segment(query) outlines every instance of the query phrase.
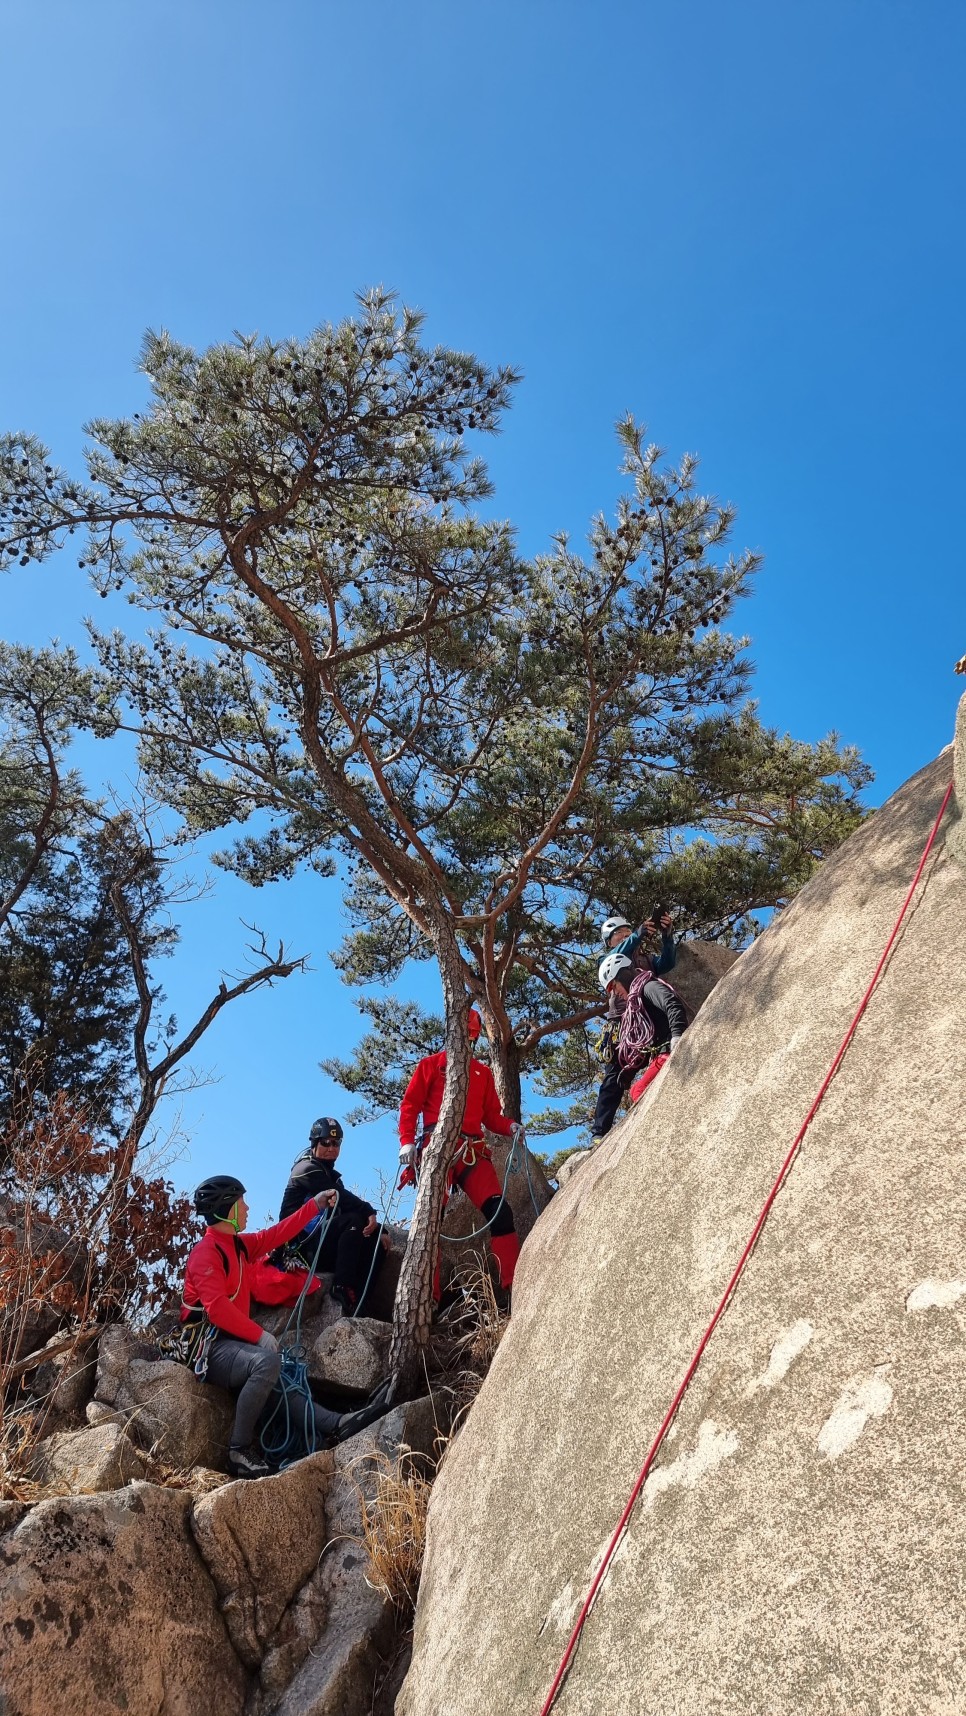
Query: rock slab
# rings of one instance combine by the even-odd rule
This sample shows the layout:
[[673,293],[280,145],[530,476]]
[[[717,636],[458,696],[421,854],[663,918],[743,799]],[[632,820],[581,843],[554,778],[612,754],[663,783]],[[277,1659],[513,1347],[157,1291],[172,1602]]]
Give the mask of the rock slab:
[[53,1499],[35,1506],[0,1542],[0,1708],[6,1716],[50,1716],[53,1711],[76,1711],[95,1716],[134,1712],[146,1716],[241,1716],[247,1679],[232,1648],[212,1585],[187,1530],[190,1496],[139,1482],[115,1494]]
[[128,1483],[144,1476],[144,1461],[123,1427],[116,1423],[109,1423],[51,1435],[38,1444],[31,1462],[30,1475],[35,1481],[51,1488],[74,1494],[94,1493],[122,1488]]
[[290,1602],[318,1565],[326,1540],[325,1492],[334,1467],[331,1453],[322,1453],[303,1460],[282,1473],[254,1482],[231,1482],[195,1503],[190,1522],[197,1546],[213,1580],[230,1638],[242,1662],[251,1670],[257,1669]]
[[[966,1029],[966,874],[945,846],[945,827],[899,941],[682,1406],[588,1619],[560,1701],[560,1716],[645,1716],[952,1716],[965,1708],[966,1513],[962,1504],[961,1426],[966,1415],[966,1155],[966,1091],[961,1062]],[[841,848],[714,989],[667,1069],[555,1198],[523,1248],[509,1330],[433,1490],[411,1668],[396,1716],[530,1716],[542,1706],[593,1573],[673,1395],[881,956],[943,798],[953,760],[946,754],[915,777]]]

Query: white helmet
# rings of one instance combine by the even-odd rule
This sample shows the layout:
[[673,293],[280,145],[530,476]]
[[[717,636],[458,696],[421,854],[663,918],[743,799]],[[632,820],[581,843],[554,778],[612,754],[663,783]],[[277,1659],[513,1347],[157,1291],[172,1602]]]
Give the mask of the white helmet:
[[624,929],[630,932],[632,927],[625,918],[618,916],[613,916],[606,919],[601,928],[602,941],[605,948],[609,947],[610,937],[617,929]]
[[633,971],[633,961],[627,955],[617,952],[613,952],[603,959],[599,966],[598,973],[599,981],[602,988],[606,992],[609,985],[626,971]]

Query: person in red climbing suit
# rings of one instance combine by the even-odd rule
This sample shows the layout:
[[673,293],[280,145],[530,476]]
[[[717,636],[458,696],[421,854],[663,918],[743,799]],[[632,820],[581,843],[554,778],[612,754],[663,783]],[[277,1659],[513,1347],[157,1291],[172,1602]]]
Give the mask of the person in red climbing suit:
[[[453,1184],[460,1188],[489,1223],[490,1245],[498,1267],[501,1288],[511,1287],[520,1246],[509,1201],[505,1198],[483,1135],[484,1129],[510,1138],[517,1124],[503,1114],[492,1071],[474,1056],[470,1066],[470,1078],[463,1119],[462,1139],[447,1178],[447,1197]],[[400,1105],[400,1185],[415,1185],[419,1157],[435,1126],[443,1101],[446,1070],[446,1052],[442,1051],[423,1058],[416,1066]],[[481,1033],[481,1016],[473,1009],[467,1018],[471,1044],[475,1044]],[[439,1297],[439,1271],[437,1267],[433,1296]],[[423,1126],[418,1147],[416,1141],[420,1115]]]

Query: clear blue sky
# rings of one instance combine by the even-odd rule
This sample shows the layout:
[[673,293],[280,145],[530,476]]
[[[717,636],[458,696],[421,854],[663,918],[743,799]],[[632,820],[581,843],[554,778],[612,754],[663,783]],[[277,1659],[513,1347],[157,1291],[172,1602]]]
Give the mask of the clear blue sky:
[[[805,738],[835,728],[868,755],[880,799],[949,740],[959,686],[950,669],[966,642],[954,497],[962,458],[964,251],[962,74],[966,11],[956,0],[822,0],[805,7],[758,0],[576,4],[569,0],[340,4],[327,0],[84,0],[4,8],[0,425],[38,431],[64,460],[75,459],[85,418],[138,409],[143,387],[133,367],[143,329],[162,325],[197,345],[253,328],[282,337],[351,311],[353,290],[383,281],[428,312],[428,336],[522,367],[526,378],[490,460],[499,502],[531,552],[562,526],[576,532],[617,493],[613,419],[630,408],[673,453],[699,452],[706,486],[739,505],[738,543],[766,551],[758,595],[745,607],[764,718]],[[347,1106],[317,1070],[319,1056],[351,1046],[355,1014],[325,955],[342,933],[337,889],[315,880],[253,896],[222,878],[213,897],[186,916],[184,947],[166,974],[170,996],[185,1020],[243,939],[238,917],[251,915],[313,956],[314,975],[226,1013],[199,1057],[221,1079],[184,1105],[190,1152],[173,1169],[182,1184],[237,1163],[259,1214],[277,1207],[280,1183],[313,1115]],[[78,572],[53,568],[3,582],[4,636],[75,638],[90,600]],[[357,1133],[342,1166],[367,1186],[396,1153],[389,1121]]]

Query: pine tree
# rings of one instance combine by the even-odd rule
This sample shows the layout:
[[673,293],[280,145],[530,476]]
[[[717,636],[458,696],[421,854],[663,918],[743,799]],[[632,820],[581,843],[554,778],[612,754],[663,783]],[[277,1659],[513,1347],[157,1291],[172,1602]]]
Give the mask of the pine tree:
[[[148,642],[95,634],[100,660],[140,732],[142,763],[155,790],[182,813],[189,831],[233,833],[220,861],[258,886],[307,863],[325,875],[341,860],[360,930],[341,955],[347,974],[387,979],[411,957],[432,956],[440,971],[448,1068],[445,1103],[424,1167],[397,1307],[392,1364],[401,1377],[415,1376],[429,1325],[431,1279],[447,1165],[458,1139],[468,1074],[467,997],[481,1005],[505,1102],[518,1113],[520,1058],[596,1011],[588,952],[599,901],[626,906],[677,864],[676,901],[715,892],[723,923],[760,901],[754,873],[772,869],[772,891],[792,884],[793,855],[822,849],[859,814],[851,791],[861,770],[853,755],[795,745],[765,732],[744,703],[749,672],[741,640],[720,629],[759,565],[754,553],[718,558],[734,523],[733,509],[697,492],[693,458],[671,468],[631,420],[620,426],[630,487],[613,522],[595,520],[587,559],[562,538],[534,564],[520,562],[509,529],[471,512],[490,491],[484,467],[465,450],[465,432],[495,430],[516,377],[465,354],[422,346],[419,319],[376,292],[353,318],[296,342],[242,338],[198,354],[165,335],[148,337],[142,359],[152,398],[143,417],[94,424],[86,485],[55,470],[37,441],[9,436],[0,453],[0,557],[39,560],[78,527],[97,588],[124,590],[153,626]],[[739,831],[727,861],[689,836],[726,826]]]

